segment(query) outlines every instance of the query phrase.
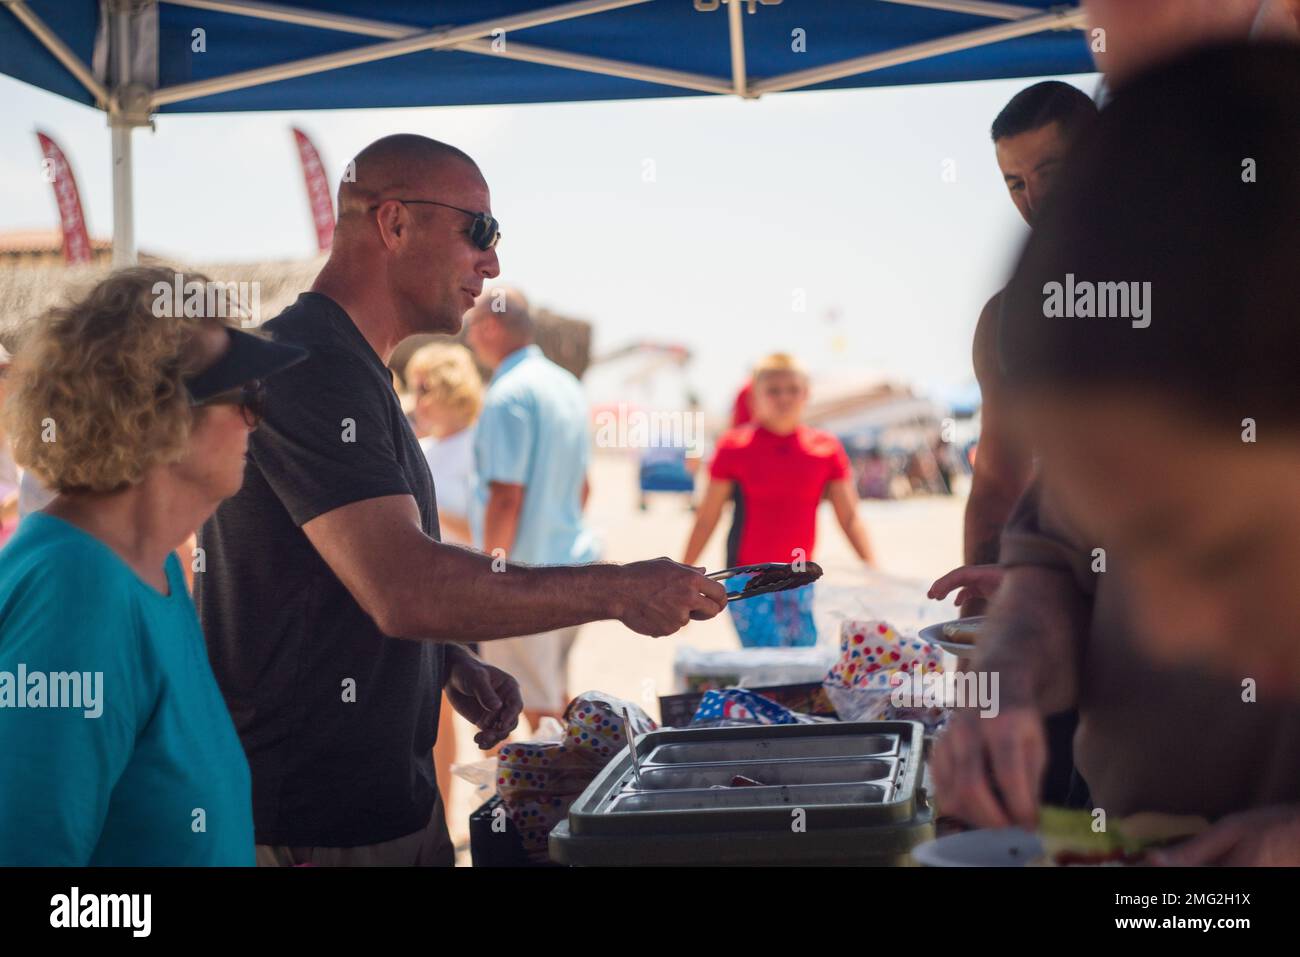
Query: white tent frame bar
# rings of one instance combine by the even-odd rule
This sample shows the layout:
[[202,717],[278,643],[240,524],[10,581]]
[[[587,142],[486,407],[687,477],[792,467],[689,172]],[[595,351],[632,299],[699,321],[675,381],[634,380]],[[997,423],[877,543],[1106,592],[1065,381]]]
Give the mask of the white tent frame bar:
[[[420,51],[454,48],[462,41],[490,36],[499,31],[518,30],[640,4],[650,0],[581,0],[573,3],[544,8],[490,21],[483,21],[456,27],[417,32],[391,41],[198,81],[159,88],[150,100],[155,107],[191,99],[401,56]],[[253,16],[260,5],[233,3],[226,6],[239,7],[240,14]]]
[[[504,33],[637,5],[651,0],[579,0],[494,20],[433,30],[270,3],[241,0],[143,0],[385,39],[390,41],[155,90],[149,95],[149,113],[164,105],[429,50],[452,49],[715,94],[734,94],[751,100],[767,93],[788,91],[1045,31],[1083,28],[1086,22],[1082,7],[1066,5],[1048,10],[985,0],[881,0],[890,3],[968,14],[1007,22],[826,65],[751,82],[746,69],[741,0],[727,0],[732,74],[730,79],[560,51],[507,40]],[[114,224],[113,231],[114,265],[135,262],[131,132],[140,119],[124,113],[115,89],[108,90],[48,26],[21,0],[0,1],[94,97],[97,107],[108,112],[113,134]],[[110,4],[109,36],[114,47],[127,42],[123,8]],[[501,36],[505,42],[495,43],[486,38]]]
[[902,47],[840,62],[786,74],[755,82],[750,88],[755,97],[767,93],[787,91],[959,51],[987,45],[1048,30],[1077,28],[1085,24],[1085,13],[1077,7],[1070,10],[1055,11]]
[[[503,28],[498,20],[477,38],[454,43],[449,47],[457,50],[631,79],[717,94],[734,93],[733,85],[716,77],[555,50],[521,43],[506,38],[506,43],[495,46],[484,38]],[[282,22],[287,22],[384,39],[400,39],[428,33],[424,29],[389,22],[314,12],[272,4],[251,3],[246,0],[162,0],[171,4]],[[647,0],[632,0],[638,4]]]
[[712,76],[633,64],[627,62],[571,53],[510,41],[499,49],[494,49],[491,40],[479,39],[458,44],[456,50],[600,74],[723,95],[735,92],[732,83]]
[[[480,40],[498,30],[518,29],[637,4],[648,0],[591,3],[592,9],[520,25],[513,20],[587,5],[578,2],[501,20],[430,33],[409,26],[245,0],[159,0],[166,3],[376,37],[392,38],[396,44],[379,44],[213,79],[163,88],[154,94],[155,106],[264,83],[427,49],[454,49],[615,76],[712,93],[734,93],[751,99],[768,92],[782,92],[1048,30],[1078,29],[1086,23],[1081,6],[1064,6],[1045,12],[1039,8],[974,0],[882,0],[892,3],[984,16],[1009,22],[810,69],[772,77],[750,84],[744,72],[743,34],[739,25],[740,3],[728,2],[731,30],[733,78],[731,84],[710,76],[564,52],[509,41],[497,50]],[[225,85],[234,78],[241,78],[237,86]],[[466,35],[457,41],[452,35],[463,31]],[[412,47],[400,48],[399,43],[412,43]]]
[[730,0],[728,7],[730,45],[733,79],[733,92],[743,98],[748,98],[747,80],[741,0]]
[[107,110],[110,103],[110,95],[106,87],[97,80],[89,67],[79,59],[27,4],[19,0],[3,0],[4,5],[94,97],[98,108]]
[[1041,8],[1034,8],[1021,5],[989,2],[985,0],[880,0],[885,2],[999,19],[1016,20],[1044,13]]
[[269,20],[380,38],[394,39],[426,32],[420,28],[401,25],[364,18],[321,12],[271,3],[251,2],[241,2],[229,0],[163,0],[173,5]]

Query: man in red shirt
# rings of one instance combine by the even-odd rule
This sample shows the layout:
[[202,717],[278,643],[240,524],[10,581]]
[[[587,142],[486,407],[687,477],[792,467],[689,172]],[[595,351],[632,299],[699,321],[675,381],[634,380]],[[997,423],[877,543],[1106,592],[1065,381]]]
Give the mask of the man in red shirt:
[[[729,565],[811,561],[815,544],[817,508],[824,496],[830,499],[843,532],[863,562],[873,565],[870,543],[856,509],[857,499],[846,453],[835,435],[805,426],[801,420],[808,397],[808,375],[795,359],[785,354],[774,354],[757,365],[752,382],[753,422],[722,434],[710,468],[710,480],[685,552],[690,564],[695,563],[717,525],[723,506],[736,490],[741,514],[736,552],[727,556]],[[812,587],[763,595],[728,605],[744,646],[799,646],[817,643],[812,614]],[[729,591],[743,589],[747,575],[728,580]]]

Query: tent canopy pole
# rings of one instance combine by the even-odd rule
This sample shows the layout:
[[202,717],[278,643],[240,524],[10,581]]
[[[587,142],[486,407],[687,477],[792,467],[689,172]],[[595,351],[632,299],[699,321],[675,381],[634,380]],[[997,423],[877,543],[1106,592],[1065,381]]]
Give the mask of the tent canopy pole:
[[137,261],[135,238],[133,185],[132,127],[128,125],[113,125],[111,131],[113,214],[112,261],[113,268],[135,265]]
[[111,135],[113,206],[112,264],[114,268],[135,265],[137,260],[133,174],[133,133],[138,126],[152,127],[150,98],[157,83],[158,28],[156,0],[110,0],[107,6],[107,20],[102,37],[108,43],[105,71],[110,91],[107,114]]

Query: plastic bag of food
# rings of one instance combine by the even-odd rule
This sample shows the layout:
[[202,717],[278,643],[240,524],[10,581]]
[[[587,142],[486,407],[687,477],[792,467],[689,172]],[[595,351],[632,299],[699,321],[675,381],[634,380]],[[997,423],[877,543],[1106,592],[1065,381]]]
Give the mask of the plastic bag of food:
[[559,740],[513,742],[500,747],[496,771],[496,788],[531,860],[543,863],[547,858],[547,840],[550,830],[567,815],[570,806],[611,759],[627,747],[623,734],[622,711],[627,710],[633,735],[657,729],[656,723],[637,705],[600,692],[585,692],[572,700],[566,710]]
[[601,692],[591,691],[578,696],[570,703],[565,712],[565,730],[564,747],[578,756],[580,760],[595,770],[603,768],[608,761],[627,746],[623,733],[622,715],[625,709],[628,713],[631,733],[635,736],[657,729],[658,725],[645,711],[635,704]]
[[512,804],[537,795],[579,794],[592,778],[588,766],[560,743],[540,742],[523,742],[503,745],[498,754],[496,784],[498,792],[509,808]]
[[824,678],[824,685],[841,721],[919,720],[931,731],[943,723],[946,713],[944,708],[900,707],[894,703],[895,684],[903,679],[912,680],[915,674],[942,674],[943,650],[919,638],[901,635],[885,621],[844,620],[841,625],[841,656]]
[[[480,804],[490,799],[498,790],[501,769],[498,756],[492,756],[481,760],[452,764],[449,769],[453,775],[467,781],[474,787],[476,799]],[[558,745],[564,739],[565,731],[564,726],[552,716],[545,716],[541,720],[529,744],[553,743]]]

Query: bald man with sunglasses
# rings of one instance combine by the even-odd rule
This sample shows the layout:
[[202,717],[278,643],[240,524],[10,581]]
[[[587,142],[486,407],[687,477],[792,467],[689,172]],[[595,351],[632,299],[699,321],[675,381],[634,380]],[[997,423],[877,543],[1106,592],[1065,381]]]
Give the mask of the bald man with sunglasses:
[[259,864],[451,864],[453,856],[431,762],[441,689],[458,712],[480,728],[475,740],[485,750],[505,739],[517,723],[521,702],[516,680],[481,661],[466,645],[614,619],[647,636],[671,635],[692,619],[710,619],[725,607],[725,590],[696,570],[664,558],[627,565],[531,567],[494,561],[490,556],[439,541],[435,492],[425,459],[394,394],[386,364],[398,343],[413,333],[456,333],[486,281],[498,275],[498,230],[485,180],[474,161],[458,149],[421,136],[397,134],[374,142],[355,158],[339,191],[339,218],[329,259],[310,290],[264,328],[277,340],[305,346],[312,356],[275,384],[260,427],[251,439],[244,487],[201,530],[205,570],[196,577],[196,595],[211,661],[251,766]]

